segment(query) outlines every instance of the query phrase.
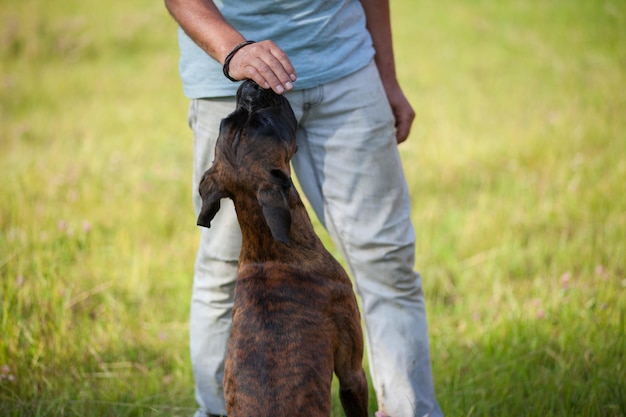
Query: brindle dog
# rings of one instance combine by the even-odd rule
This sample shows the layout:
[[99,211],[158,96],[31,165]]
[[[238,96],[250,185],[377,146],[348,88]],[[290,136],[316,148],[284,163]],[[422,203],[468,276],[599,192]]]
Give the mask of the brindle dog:
[[368,391],[366,378],[362,367],[363,339],[358,307],[351,283],[345,271],[325,248],[316,234],[306,210],[291,180],[289,163],[297,149],[295,135],[297,123],[288,100],[247,80],[238,88],[236,110],[221,122],[214,163],[201,180],[199,188],[203,203],[197,224],[208,227],[219,209],[221,198],[231,198],[234,202],[243,237],[234,302],[231,333],[226,352],[224,386],[228,417],[266,417],[329,416],[331,411],[331,383],[334,371],[340,381],[340,399],[348,417],[367,417]]

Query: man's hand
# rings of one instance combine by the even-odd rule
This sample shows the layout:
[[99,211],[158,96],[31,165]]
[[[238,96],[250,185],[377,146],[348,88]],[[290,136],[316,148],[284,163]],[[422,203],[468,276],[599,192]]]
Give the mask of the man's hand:
[[229,67],[229,73],[231,77],[238,80],[251,79],[264,88],[270,88],[279,95],[293,89],[293,83],[296,79],[296,73],[294,68],[286,54],[273,42],[269,40],[264,41],[247,45],[242,48],[232,57]]
[[394,86],[389,86],[385,85],[385,89],[388,100],[395,118],[396,136],[397,143],[399,144],[405,141],[408,137],[415,116],[415,112],[398,84],[396,82]]

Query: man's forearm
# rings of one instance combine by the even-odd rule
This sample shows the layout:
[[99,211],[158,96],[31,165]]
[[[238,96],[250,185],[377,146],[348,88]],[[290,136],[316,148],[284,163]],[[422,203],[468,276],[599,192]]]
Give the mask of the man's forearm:
[[189,37],[201,47],[206,52],[220,63],[222,63],[230,51],[238,44],[244,40],[243,36],[225,20],[213,2],[209,0],[165,0],[165,4],[169,12]]
[[397,82],[393,49],[389,4],[389,0],[360,0],[366,15],[367,23],[367,28],[371,35],[376,53],[375,57],[375,61],[383,82]]

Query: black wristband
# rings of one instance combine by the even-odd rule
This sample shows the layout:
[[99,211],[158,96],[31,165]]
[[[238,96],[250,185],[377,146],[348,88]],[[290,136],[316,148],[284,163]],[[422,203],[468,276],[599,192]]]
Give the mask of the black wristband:
[[227,56],[226,56],[223,67],[223,72],[225,76],[225,77],[234,82],[240,81],[235,79],[230,76],[229,71],[230,62],[235,54],[242,48],[247,45],[255,43],[255,41],[247,40],[237,45]]

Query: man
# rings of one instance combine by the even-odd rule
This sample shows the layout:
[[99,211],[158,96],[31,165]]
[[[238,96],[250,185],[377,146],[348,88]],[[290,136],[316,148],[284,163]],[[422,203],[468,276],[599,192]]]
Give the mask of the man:
[[[302,190],[347,261],[362,302],[370,371],[381,414],[392,417],[441,416],[433,389],[424,301],[419,273],[414,272],[414,233],[410,218],[410,200],[396,145],[407,138],[415,115],[396,79],[388,1],[322,0],[263,1],[221,0],[165,0],[166,6],[180,26],[179,37],[181,52],[180,70],[185,94],[191,99],[189,123],[194,135],[194,202],[197,213],[202,205],[196,188],[204,171],[211,165],[221,119],[234,110],[237,84],[230,81],[248,78],[289,98],[298,121],[298,151],[292,162]],[[229,333],[232,301],[241,237],[235,213],[230,202],[225,200],[210,229],[202,229],[195,269],[190,325],[190,346],[199,408],[196,417],[225,414],[222,386],[224,354]]]

